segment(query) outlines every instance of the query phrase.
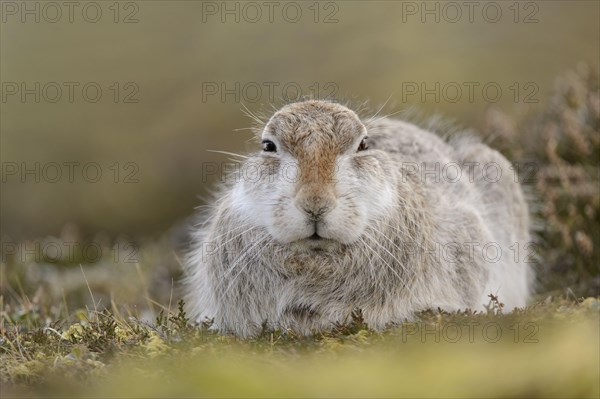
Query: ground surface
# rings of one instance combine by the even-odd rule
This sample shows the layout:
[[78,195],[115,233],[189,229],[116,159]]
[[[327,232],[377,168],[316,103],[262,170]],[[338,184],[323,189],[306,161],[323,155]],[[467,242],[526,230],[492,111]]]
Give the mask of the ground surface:
[[423,313],[418,322],[404,324],[380,333],[367,330],[357,315],[353,324],[330,333],[307,338],[296,337],[292,332],[267,333],[256,339],[245,341],[213,334],[204,328],[190,325],[181,310],[174,310],[169,317],[163,313],[152,325],[134,318],[114,315],[109,312],[77,312],[78,322],[73,324],[52,323],[46,327],[26,329],[15,325],[5,327],[0,335],[0,367],[2,379],[2,397],[16,396],[171,397],[263,397],[399,397],[599,397],[599,327],[600,303],[599,299],[571,300],[549,298],[527,309],[503,315],[497,303],[491,302],[487,313],[446,314],[434,311]]

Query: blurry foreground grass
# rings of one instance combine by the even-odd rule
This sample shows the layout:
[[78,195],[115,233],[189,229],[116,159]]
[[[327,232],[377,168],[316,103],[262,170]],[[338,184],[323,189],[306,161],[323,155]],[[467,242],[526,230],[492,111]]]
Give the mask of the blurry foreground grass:
[[380,333],[367,330],[357,314],[352,324],[333,332],[309,338],[296,337],[292,332],[265,333],[256,339],[242,341],[233,337],[216,335],[202,326],[191,326],[181,308],[169,315],[162,313],[152,325],[133,318],[121,318],[108,312],[79,312],[77,324],[57,323],[27,330],[5,323],[0,335],[2,396],[146,397],[399,397],[594,397],[600,395],[599,378],[600,301],[594,297],[578,301],[549,298],[524,310],[504,315],[493,301],[487,312],[449,314],[436,311],[424,312],[417,322],[403,324]]

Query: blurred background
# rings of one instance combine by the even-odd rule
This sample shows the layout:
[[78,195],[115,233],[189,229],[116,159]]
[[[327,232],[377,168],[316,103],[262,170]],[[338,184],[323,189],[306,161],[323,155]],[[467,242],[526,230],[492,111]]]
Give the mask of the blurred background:
[[[461,126],[498,138],[495,145],[515,162],[531,160],[568,170],[573,176],[552,169],[545,172],[546,183],[531,188],[544,199],[533,209],[548,226],[540,234],[549,251],[541,254],[542,264],[562,279],[567,272],[574,274],[568,286],[586,293],[597,292],[598,280],[598,122],[599,3],[590,1],[477,2],[471,7],[461,3],[366,1],[330,2],[275,2],[272,7],[259,2],[155,1],[89,2],[2,2],[0,69],[2,83],[0,152],[2,165],[1,215],[3,292],[6,298],[32,295],[43,286],[55,297],[79,298],[67,288],[82,286],[80,265],[105,264],[86,271],[94,290],[137,299],[142,288],[158,301],[167,299],[181,268],[174,252],[182,226],[213,185],[229,157],[206,150],[241,152],[257,147],[248,128],[253,122],[242,109],[266,116],[276,106],[303,96],[335,98],[359,105],[368,100],[364,114],[369,117],[383,105],[385,114],[415,107],[424,115],[439,114]],[[132,287],[128,275],[147,279]],[[67,257],[65,243],[80,243]],[[545,289],[558,288],[561,284],[543,280]],[[63,252],[57,254],[49,243],[58,242]],[[100,256],[93,255],[99,249],[109,249]]]

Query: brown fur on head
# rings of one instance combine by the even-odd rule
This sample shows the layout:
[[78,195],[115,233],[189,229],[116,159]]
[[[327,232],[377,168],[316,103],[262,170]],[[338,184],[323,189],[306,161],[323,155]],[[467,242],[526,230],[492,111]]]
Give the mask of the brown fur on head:
[[310,149],[319,149],[323,155],[330,155],[347,150],[360,137],[366,133],[366,129],[356,114],[349,109],[337,103],[314,100],[304,102],[288,104],[274,114],[268,122],[262,136],[271,135],[280,140],[283,147],[295,156],[300,157]]
[[300,173],[297,180],[295,201],[297,206],[311,215],[316,216],[322,215],[330,211],[336,204],[336,195],[337,191],[334,183],[336,163],[336,158],[341,154],[348,151],[355,151],[360,142],[366,135],[366,129],[354,112],[336,103],[312,100],[305,102],[289,104],[276,113],[268,122],[260,139],[273,141],[279,150],[287,152],[296,159]]
[[262,130],[260,139],[265,147],[263,151],[248,159],[246,165],[257,165],[262,172],[269,169],[269,173],[261,173],[261,178],[251,182],[243,181],[233,193],[234,199],[254,223],[267,229],[276,241],[287,243],[295,242],[299,248],[350,243],[358,238],[368,222],[393,207],[394,186],[394,173],[389,171],[389,159],[385,152],[367,147],[366,142],[367,130],[356,114],[348,108],[333,102],[311,100],[287,105],[272,116]]

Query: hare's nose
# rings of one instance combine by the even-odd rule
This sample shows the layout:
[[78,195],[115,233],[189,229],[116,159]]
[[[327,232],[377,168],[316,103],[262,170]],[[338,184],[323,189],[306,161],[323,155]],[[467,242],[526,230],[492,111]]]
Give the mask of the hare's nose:
[[302,210],[308,215],[311,220],[316,221],[320,220],[333,208],[329,207],[323,207],[315,208],[307,207],[303,207]]
[[317,221],[321,219],[331,211],[334,209],[336,201],[335,196],[331,192],[321,193],[315,193],[308,190],[300,190],[296,198],[296,206],[301,210],[306,213],[311,220]]

